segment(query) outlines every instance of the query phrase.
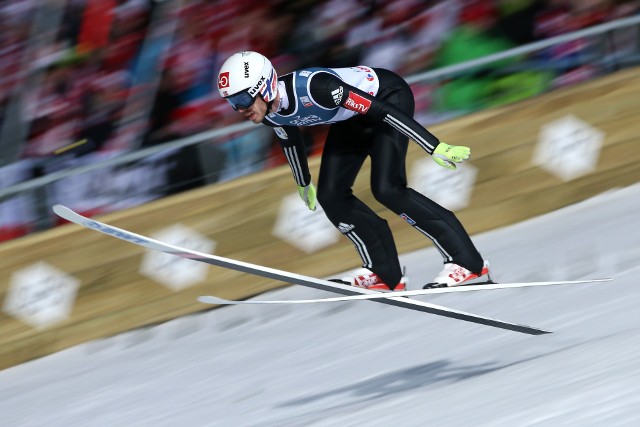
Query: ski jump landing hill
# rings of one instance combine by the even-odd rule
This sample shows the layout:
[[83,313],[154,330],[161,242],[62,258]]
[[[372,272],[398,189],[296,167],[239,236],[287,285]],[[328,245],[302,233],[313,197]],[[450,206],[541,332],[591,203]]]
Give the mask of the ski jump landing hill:
[[[474,156],[468,168],[445,175],[433,175],[427,166],[431,159],[416,146],[411,146],[407,161],[408,175],[420,182],[431,182],[427,189],[417,188],[434,198],[438,179],[445,179],[470,197],[454,210],[472,234],[508,225],[578,202],[613,188],[628,186],[640,181],[638,138],[640,131],[640,69],[623,70],[595,81],[560,90],[510,106],[470,115],[429,128],[444,141],[472,146]],[[0,297],[4,303],[0,319],[0,369],[64,349],[72,345],[211,308],[195,301],[198,295],[211,294],[230,299],[242,299],[285,284],[211,266],[200,271],[190,262],[155,258],[140,248],[70,224],[0,245]],[[339,238],[313,248],[302,248],[295,243],[315,238],[304,233],[314,229],[322,213],[308,214],[298,200],[303,213],[290,212],[285,225],[293,239],[288,241],[272,234],[289,197],[298,198],[287,166],[251,176],[194,190],[100,218],[116,226],[205,252],[316,277],[324,277],[359,266],[350,242]],[[365,165],[354,192],[387,219],[394,231],[401,254],[424,247],[426,241],[409,226],[374,201],[368,190],[369,164]],[[313,176],[317,177],[318,158],[311,160]]]

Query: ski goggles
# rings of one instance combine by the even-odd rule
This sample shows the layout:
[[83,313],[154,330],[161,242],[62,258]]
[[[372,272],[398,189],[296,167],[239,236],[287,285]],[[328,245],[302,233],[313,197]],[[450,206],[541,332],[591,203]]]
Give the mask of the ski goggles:
[[248,90],[244,90],[236,94],[229,96],[225,98],[227,100],[234,110],[243,109],[247,109],[252,106],[256,99],[256,97],[252,97],[248,92]]

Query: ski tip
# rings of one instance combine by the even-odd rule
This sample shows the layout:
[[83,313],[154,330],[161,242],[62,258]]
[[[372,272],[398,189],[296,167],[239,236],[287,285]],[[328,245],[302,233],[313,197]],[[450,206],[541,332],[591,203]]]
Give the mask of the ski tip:
[[67,209],[66,207],[60,204],[56,204],[52,206],[52,209],[54,213],[59,214],[65,210],[66,209]]
[[69,216],[77,215],[74,211],[67,207],[63,205],[59,204],[56,204],[52,206],[52,208],[53,212],[61,218],[69,220]]

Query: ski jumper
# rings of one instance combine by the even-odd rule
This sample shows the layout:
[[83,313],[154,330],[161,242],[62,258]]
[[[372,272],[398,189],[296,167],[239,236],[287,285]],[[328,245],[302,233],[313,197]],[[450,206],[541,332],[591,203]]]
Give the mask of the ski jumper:
[[311,182],[304,141],[299,126],[331,124],[323,150],[317,188],[317,199],[329,219],[340,232],[352,241],[365,267],[371,270],[392,286],[400,281],[402,273],[393,236],[387,222],[352,194],[352,186],[367,156],[371,158],[371,190],[377,200],[404,220],[420,233],[431,240],[446,262],[454,262],[478,274],[483,268],[483,260],[462,225],[453,213],[407,186],[405,161],[409,137],[431,155],[440,141],[413,119],[414,99],[409,85],[398,75],[388,70],[360,66],[348,68],[312,68],[295,71],[279,78],[278,88],[281,99],[279,111],[267,115],[262,123],[273,127],[298,185],[305,186]]

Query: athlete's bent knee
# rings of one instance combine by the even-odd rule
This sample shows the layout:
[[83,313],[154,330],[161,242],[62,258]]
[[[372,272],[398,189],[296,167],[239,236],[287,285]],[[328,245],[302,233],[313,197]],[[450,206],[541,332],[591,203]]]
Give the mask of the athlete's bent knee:
[[403,197],[403,193],[404,187],[401,187],[388,184],[381,185],[376,185],[372,187],[372,193],[376,200],[385,206],[390,207],[394,205],[397,201]]

